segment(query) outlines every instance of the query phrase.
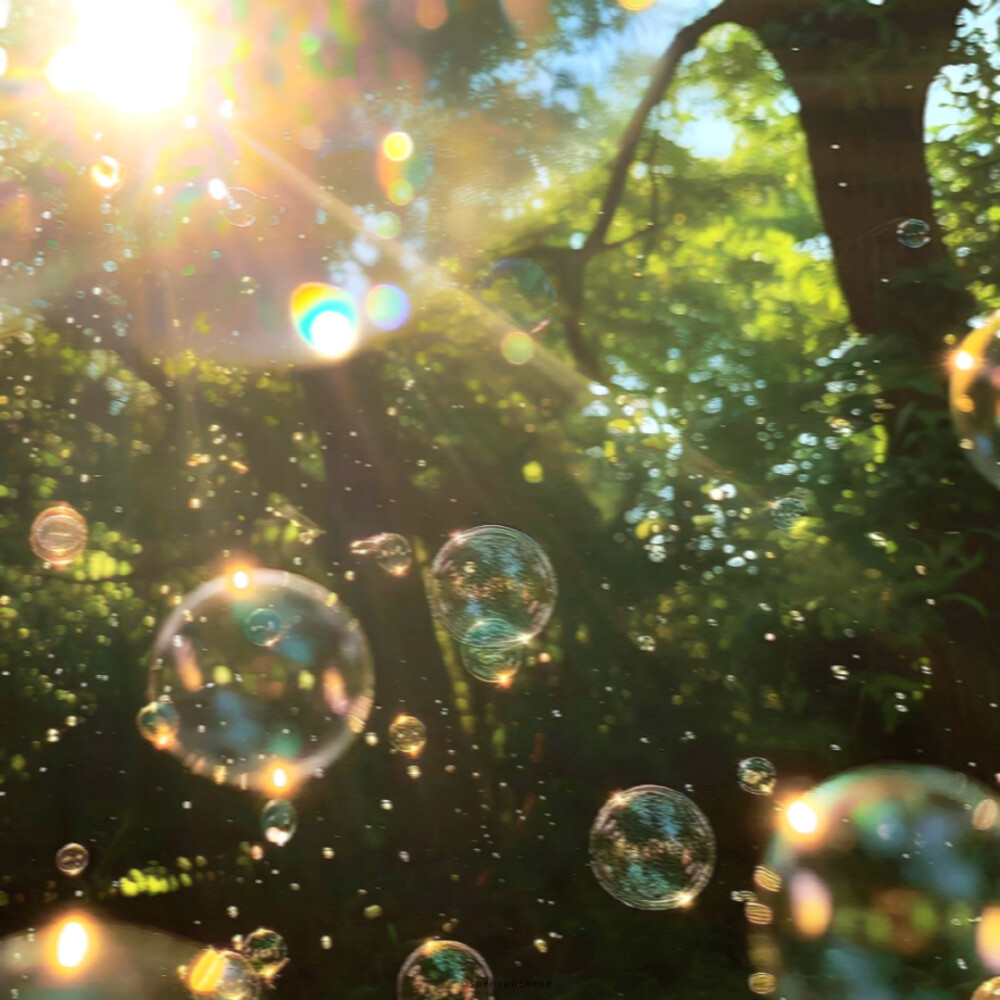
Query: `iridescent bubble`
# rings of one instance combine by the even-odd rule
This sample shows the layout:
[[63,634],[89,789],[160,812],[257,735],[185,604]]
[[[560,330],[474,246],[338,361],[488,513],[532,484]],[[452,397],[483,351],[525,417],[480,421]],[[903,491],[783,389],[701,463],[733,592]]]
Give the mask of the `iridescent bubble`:
[[643,785],[613,794],[598,814],[590,833],[591,867],[600,884],[621,903],[644,910],[669,909],[689,905],[708,883],[714,870],[716,851],[715,837],[707,818],[688,797],[672,789],[653,785]]
[[950,403],[952,419],[960,447],[977,471],[993,486],[1000,488],[1000,312],[996,312],[983,326],[966,335],[950,361]]
[[263,210],[261,197],[248,189],[241,187],[227,187],[224,196],[225,203],[220,210],[221,216],[230,224],[239,228],[244,228],[253,224]]
[[918,219],[906,219],[899,223],[896,230],[897,238],[900,244],[910,249],[921,249],[931,241],[931,226],[925,221]]
[[290,801],[283,799],[273,799],[264,804],[261,814],[261,824],[265,839],[276,846],[285,846],[295,834],[297,827],[297,811]]
[[396,330],[407,322],[410,316],[409,298],[404,291],[396,286],[388,284],[381,284],[372,288],[365,297],[365,313],[370,322],[379,330],[385,332]]
[[511,331],[504,336],[501,342],[501,352],[504,358],[510,363],[516,365],[524,364],[531,360],[535,352],[535,342],[530,335],[522,331]]
[[37,557],[57,568],[64,568],[77,559],[87,547],[88,531],[86,519],[67,503],[59,502],[49,506],[36,517],[30,529],[29,540],[32,550]]
[[188,965],[185,980],[190,991],[195,997],[216,1000],[257,1000],[260,994],[260,980],[245,957],[236,952],[207,948],[200,951]]
[[259,608],[250,612],[244,620],[243,625],[244,633],[248,639],[256,645],[272,648],[281,640],[286,631],[286,627],[279,614],[272,608]]
[[152,701],[138,711],[136,720],[140,735],[159,749],[167,749],[175,742],[180,726],[180,716],[170,701]]
[[[242,567],[202,585],[184,599],[161,626],[154,645],[148,688],[150,701],[170,701],[178,719],[175,738],[165,747],[194,772],[246,788],[269,790],[288,788],[340,757],[364,725],[372,705],[374,674],[368,643],[358,623],[334,593],[303,577],[273,569]],[[273,612],[283,625],[279,643],[257,642],[272,631],[256,629],[261,608]]]
[[416,717],[402,714],[395,718],[390,725],[388,733],[390,744],[398,751],[414,757],[419,756],[426,744],[427,733],[425,724]]
[[771,518],[776,527],[782,530],[789,530],[797,524],[808,513],[808,507],[802,499],[792,496],[776,499],[769,506]]
[[433,613],[441,625],[459,642],[469,646],[504,647],[526,642],[542,630],[551,616],[557,596],[556,576],[547,555],[534,539],[512,528],[490,525],[473,528],[453,535],[434,558],[429,578],[428,595]]
[[522,643],[506,647],[479,647],[462,644],[460,650],[462,664],[469,673],[478,679],[488,682],[506,684],[514,677],[524,663],[525,657],[525,649]]
[[400,233],[402,228],[400,219],[395,213],[388,211],[384,211],[375,216],[373,227],[376,234],[385,239],[391,239],[397,237]]
[[779,887],[767,896],[775,920],[761,935],[754,965],[777,978],[778,993],[789,1000],[869,1000],[873,997],[912,1000],[969,995],[971,985],[1000,973],[1000,802],[990,789],[960,774],[932,767],[887,764],[846,772],[818,785],[780,817],[765,859]]
[[405,576],[410,570],[412,563],[412,549],[408,540],[403,536],[393,533],[381,533],[365,539],[357,540],[351,543],[350,548],[351,554],[360,558],[373,558],[380,567],[390,575],[397,577]]
[[460,942],[447,940],[433,940],[424,943],[410,954],[403,963],[397,978],[397,1000],[451,1000],[456,997],[465,1000],[492,1000],[492,973],[482,956],[468,946]]
[[550,324],[555,309],[556,292],[542,268],[532,260],[524,258],[507,258],[496,263],[487,276],[476,283],[482,301],[510,320],[512,325],[518,330],[530,334],[537,334]]
[[62,874],[72,877],[76,877],[83,873],[89,864],[89,853],[87,849],[78,843],[70,843],[65,845],[57,851],[55,858],[56,867]]
[[296,330],[305,343],[324,356],[334,359],[345,357],[352,352],[359,342],[360,331],[356,307],[353,297],[345,291],[335,286],[317,282],[300,284],[291,295],[289,309],[292,322]]
[[777,775],[776,768],[769,760],[759,757],[750,757],[739,762],[737,769],[738,783],[743,790],[758,795],[771,795],[775,789]]
[[241,953],[250,963],[256,973],[266,984],[271,985],[276,977],[288,961],[288,950],[284,938],[274,930],[261,927],[250,934],[242,942]]

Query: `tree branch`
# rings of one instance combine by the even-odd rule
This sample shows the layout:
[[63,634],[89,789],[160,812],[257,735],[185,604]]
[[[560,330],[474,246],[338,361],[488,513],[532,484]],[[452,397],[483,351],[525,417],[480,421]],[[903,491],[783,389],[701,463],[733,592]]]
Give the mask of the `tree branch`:
[[635,158],[647,120],[652,111],[661,103],[683,57],[695,49],[706,32],[719,25],[737,19],[736,11],[744,6],[743,0],[724,0],[720,5],[701,18],[682,28],[658,60],[646,91],[620,139],[618,153],[613,163],[611,177],[600,208],[596,222],[582,249],[591,253],[602,247],[624,192],[629,170]]

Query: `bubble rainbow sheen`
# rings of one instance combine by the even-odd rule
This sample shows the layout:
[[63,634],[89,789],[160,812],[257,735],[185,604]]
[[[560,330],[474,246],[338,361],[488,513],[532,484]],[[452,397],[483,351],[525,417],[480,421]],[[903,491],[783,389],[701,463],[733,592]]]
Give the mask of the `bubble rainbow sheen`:
[[379,330],[385,332],[395,330],[406,323],[410,315],[410,305],[408,297],[401,288],[390,284],[381,284],[372,288],[365,297],[365,313],[369,321]]
[[289,304],[291,320],[297,332],[306,343],[319,353],[331,358],[340,358],[349,354],[358,344],[360,331],[355,301],[349,293],[335,286],[318,282],[308,282],[299,285],[292,293]]

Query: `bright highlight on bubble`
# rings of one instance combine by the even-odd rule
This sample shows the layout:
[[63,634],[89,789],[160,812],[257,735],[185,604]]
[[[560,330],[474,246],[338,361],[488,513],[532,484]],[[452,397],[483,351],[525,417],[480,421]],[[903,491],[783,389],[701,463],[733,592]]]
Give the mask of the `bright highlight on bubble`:
[[90,167],[90,177],[101,189],[110,190],[115,188],[121,183],[121,167],[117,160],[109,156],[103,156]]
[[397,329],[405,324],[410,316],[410,305],[408,297],[404,291],[396,286],[388,284],[381,284],[371,289],[365,297],[365,313],[370,322],[379,330],[385,332]]
[[229,190],[226,184],[219,178],[212,178],[207,185],[207,190],[210,196],[215,200],[221,201],[227,198],[229,194]]
[[394,162],[404,162],[410,158],[414,150],[414,144],[412,139],[407,133],[399,131],[391,133],[384,138],[382,145],[382,149],[386,158]]
[[126,114],[154,113],[175,106],[188,94],[195,40],[193,29],[185,13],[171,0],[76,0],[74,5],[78,20],[78,32],[74,41],[54,54],[46,70],[50,85],[62,92],[84,92]]
[[306,343],[320,354],[332,359],[347,357],[357,346],[360,338],[360,329],[354,300],[347,292],[335,286],[317,282],[300,284],[291,295],[289,309],[292,322],[299,335]]

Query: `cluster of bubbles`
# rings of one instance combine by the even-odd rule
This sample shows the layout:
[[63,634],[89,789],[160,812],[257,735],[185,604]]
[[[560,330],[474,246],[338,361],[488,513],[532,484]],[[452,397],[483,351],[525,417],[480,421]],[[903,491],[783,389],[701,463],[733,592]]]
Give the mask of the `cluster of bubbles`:
[[397,977],[397,1000],[492,1000],[492,972],[481,955],[464,943],[448,940],[430,940],[421,945],[410,954],[403,963]]
[[599,812],[591,828],[589,844],[591,868],[602,887],[623,904],[643,910],[665,910],[689,905],[710,881],[715,866],[716,840],[709,821],[693,801],[680,792],[658,785],[641,785],[612,795]]
[[148,684],[149,704],[139,712],[137,722],[141,734],[157,747],[173,753],[192,771],[222,782],[273,793],[333,763],[363,729],[374,697],[374,671],[367,641],[356,619],[333,592],[301,576],[273,569],[250,568],[233,570],[202,585],[182,600],[160,629],[154,644]]
[[410,570],[412,563],[412,549],[408,540],[399,534],[391,533],[380,533],[373,536],[352,542],[350,546],[351,555],[361,558],[371,558],[389,575],[397,577],[405,576]]
[[524,258],[508,258],[497,262],[483,278],[476,282],[476,288],[483,303],[489,306],[515,330],[528,335],[538,334],[548,326],[551,321],[556,301],[556,294],[553,286],[542,268],[532,260]]
[[895,765],[866,767],[841,774],[821,784],[786,810],[764,858],[768,879],[755,879],[775,917],[768,927],[750,934],[751,963],[774,981],[786,1000],[938,997],[969,995],[970,984],[1000,974],[1000,801],[990,790],[963,775],[932,767]]
[[262,984],[270,986],[289,960],[286,943],[281,935],[271,929],[261,927],[244,938],[235,938],[232,949],[203,948],[189,964],[178,969],[181,980],[195,998],[218,1000],[255,1000],[260,995]]
[[29,542],[33,552],[40,559],[56,568],[65,568],[77,559],[85,550],[88,538],[88,528],[86,519],[68,503],[58,502],[49,505],[37,515],[30,529]]
[[965,337],[951,358],[950,395],[951,415],[961,449],[978,472],[994,486],[1000,488],[1000,313],[996,313],[988,321]]
[[85,871],[89,864],[90,859],[88,850],[83,846],[77,843],[67,843],[56,852],[55,859],[56,868],[63,874],[70,877],[78,877]]
[[755,795],[771,795],[775,789],[777,778],[777,772],[775,767],[767,758],[757,757],[750,757],[739,762],[737,769],[737,778],[739,785],[743,790]]
[[411,715],[401,714],[395,718],[389,727],[388,733],[390,744],[395,750],[413,757],[418,757],[426,745],[427,733],[425,724],[419,719]]

